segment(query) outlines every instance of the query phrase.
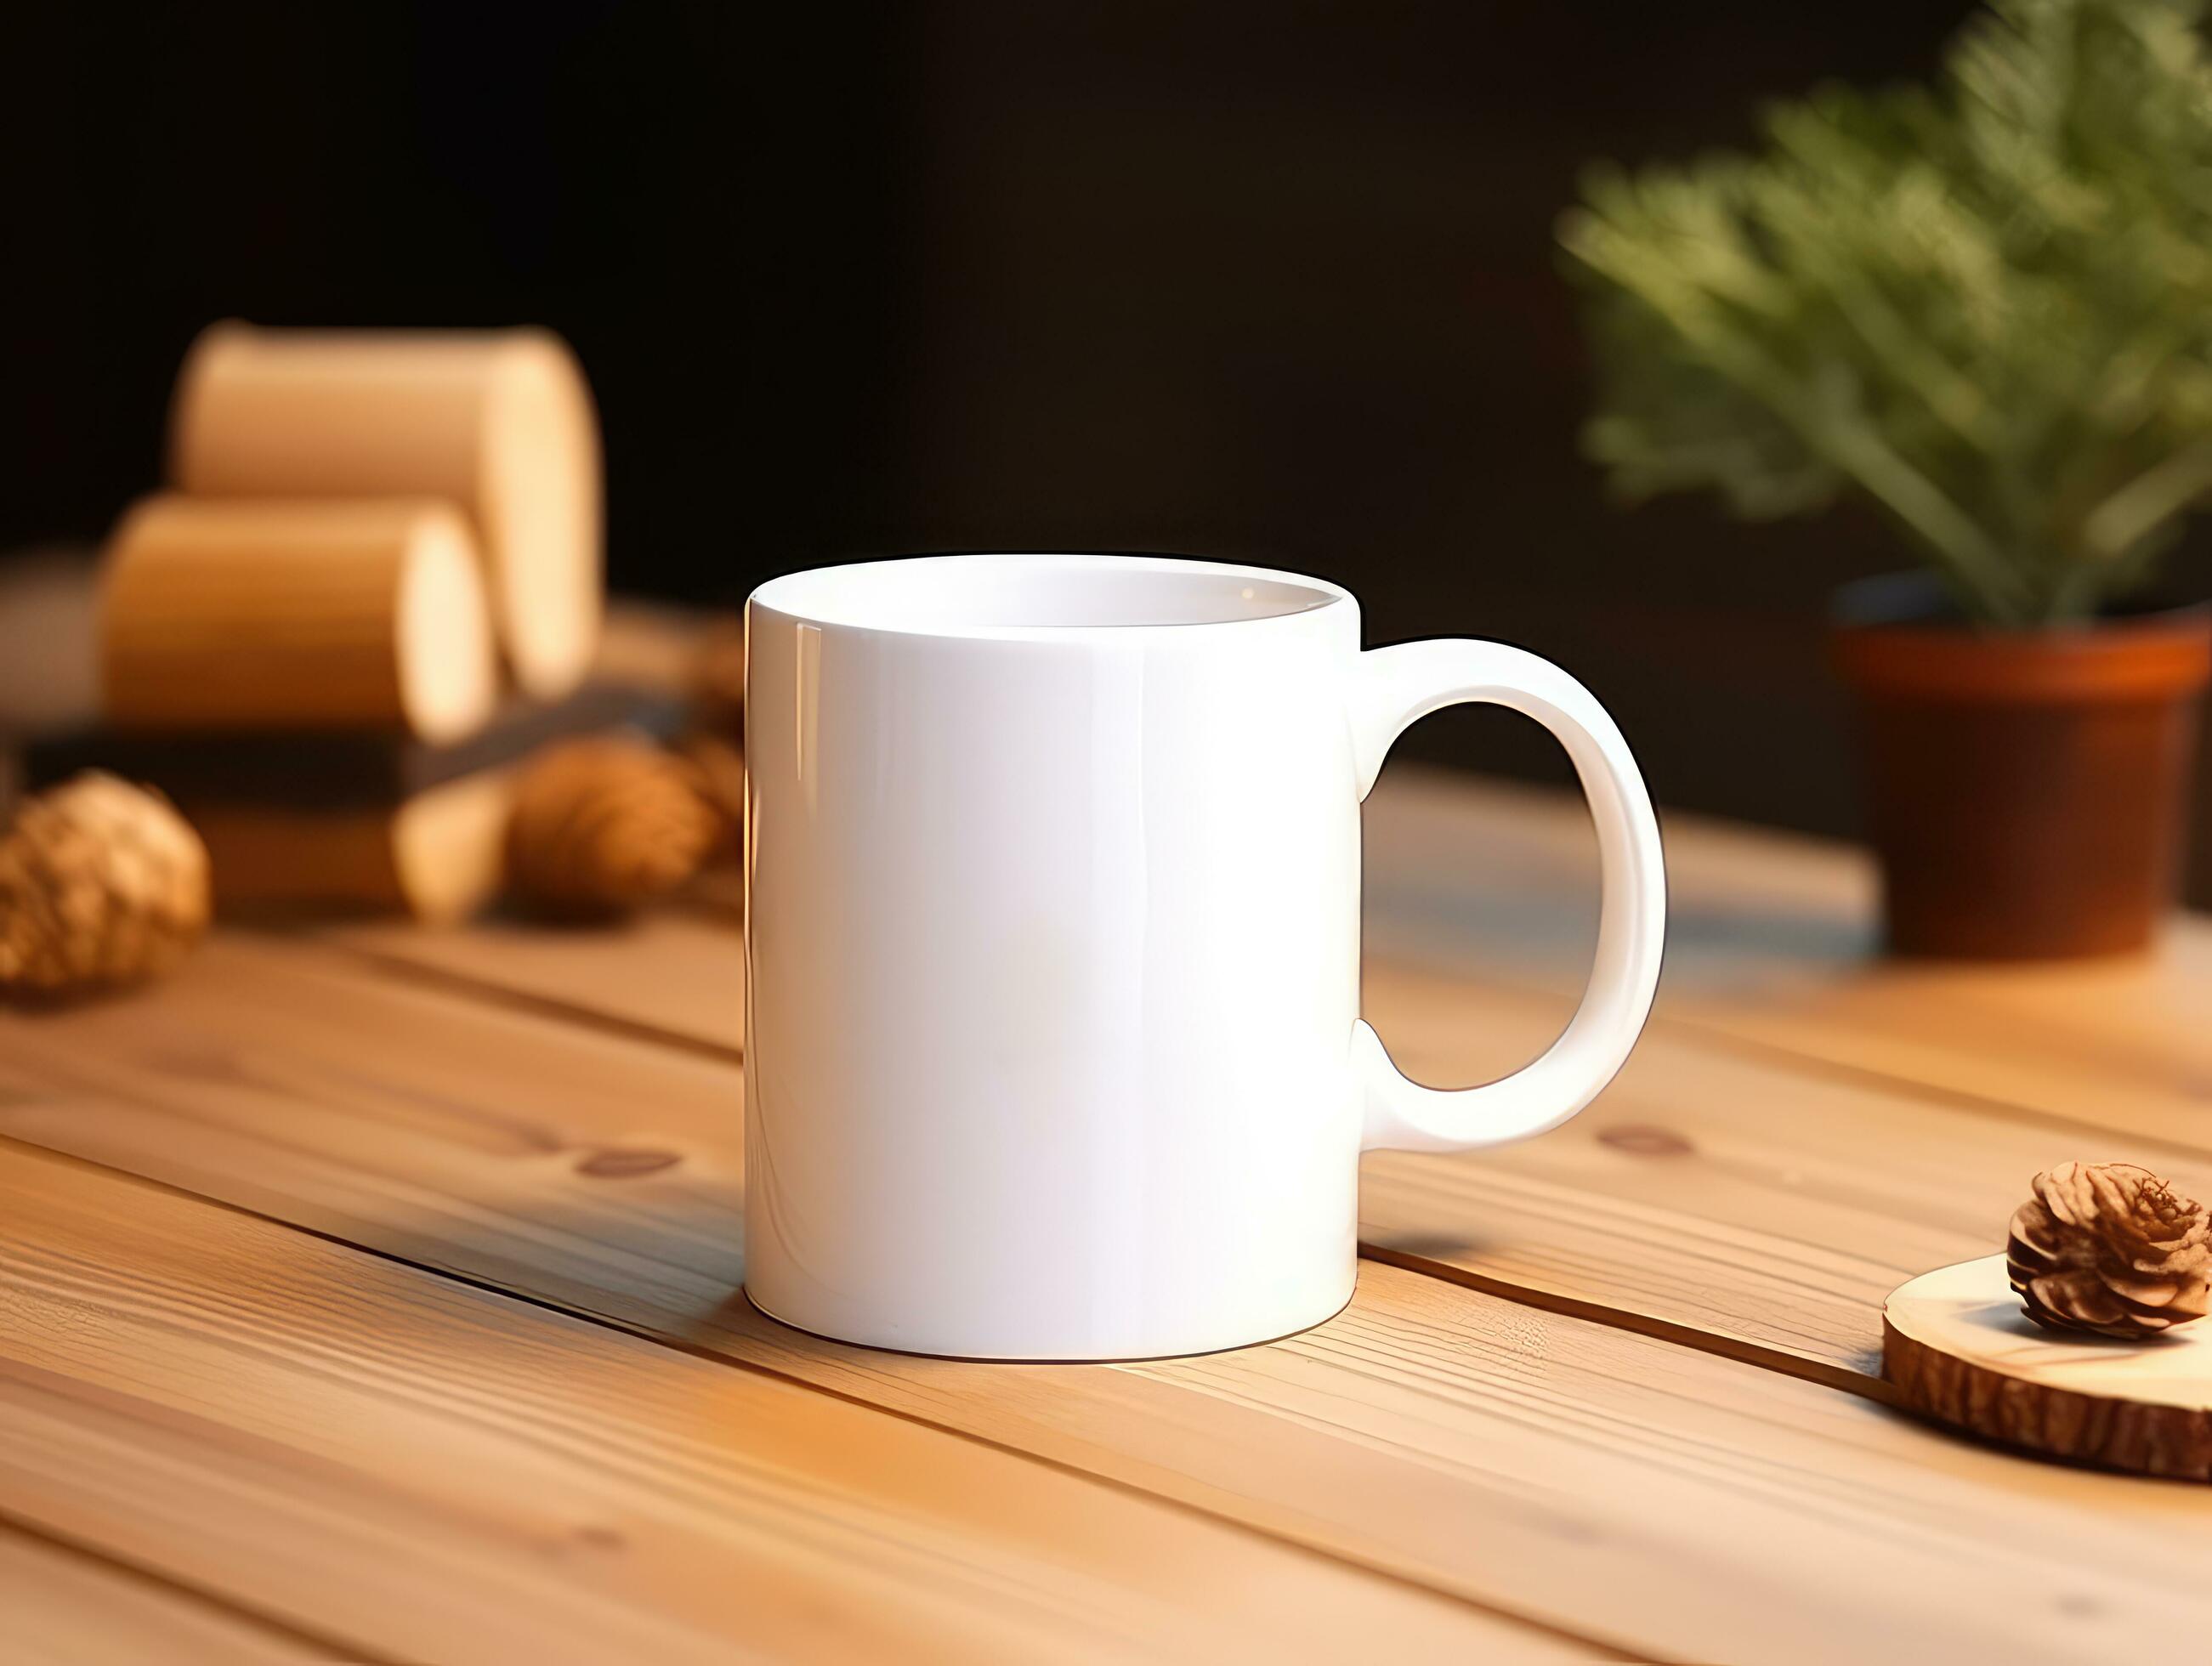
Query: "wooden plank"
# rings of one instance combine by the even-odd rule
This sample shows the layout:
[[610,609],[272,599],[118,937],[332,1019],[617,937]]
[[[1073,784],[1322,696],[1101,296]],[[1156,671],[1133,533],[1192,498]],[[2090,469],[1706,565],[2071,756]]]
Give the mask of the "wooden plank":
[[[1465,1158],[1375,1156],[1364,1167],[1362,1238],[1370,1251],[1403,1264],[1683,1340],[1863,1392],[1875,1392],[1881,1298],[1914,1273],[1992,1250],[2034,1171],[2073,1157],[2139,1161],[2212,1198],[2212,1119],[2143,1108],[2117,1117],[2092,1104],[2063,1116],[1918,1085],[1910,1075],[1824,1069],[1777,1047],[1740,1048],[1705,1024],[1656,1022],[1620,1079],[1580,1119],[1545,1139]],[[1533,1056],[1557,1033],[1571,1000],[1564,982],[1548,990],[1435,972],[1370,957],[1364,989],[1366,1008],[1404,1069],[1443,1085],[1494,1079]],[[588,941],[574,951],[563,1009],[635,1025],[639,992],[667,988],[675,1029],[690,1043],[734,1054],[739,1016],[723,1006],[684,1002],[715,968],[735,965],[737,938],[726,923],[665,915],[647,940],[611,944],[603,975],[594,975]],[[421,967],[466,950],[473,983],[493,988],[544,987],[526,945],[499,934],[459,933],[410,948],[396,931],[388,963]],[[1524,865],[1529,924],[1573,915]],[[1586,1223],[1601,1210],[1617,1245],[1594,1245]],[[1757,893],[1759,868],[1735,862]]]
[[[1877,1393],[1881,1302],[1893,1287],[1922,1270],[1993,1250],[2033,1172],[2074,1156],[2141,1162],[2212,1198],[2212,1122],[2165,1140],[2100,1129],[2094,1120],[2022,1119],[1999,1105],[1805,1067],[1784,1054],[1732,1049],[1693,1026],[1655,1025],[1619,1082],[1577,1121],[1545,1138],[1460,1158],[1377,1154],[1363,1165],[1361,1238],[1370,1253],[1419,1269],[1662,1335],[1862,1392]],[[1564,1020],[1565,998],[1370,959],[1364,981],[1366,1006],[1404,1069],[1440,1085],[1491,1079],[1534,1056]],[[669,915],[655,930],[672,962],[702,968],[729,957],[732,933],[709,921]],[[580,951],[571,984],[578,1011],[620,1011],[655,975],[627,952],[609,957],[613,996],[600,998]],[[482,983],[531,985],[533,969],[512,964],[501,939],[466,935]],[[729,1020],[695,1013],[684,1033],[702,1043]],[[1601,1212],[1610,1243],[1594,1243],[1588,1222]]]
[[0,1145],[1,1474],[10,1510],[44,1526],[365,1649],[412,1658],[580,1660],[857,1657],[889,1659],[1215,1658],[1307,1648],[1340,1657],[1375,1645],[1418,1659],[1563,1657],[1564,1641],[1165,1505],[781,1381],[667,1349],[78,1163]]
[[744,997],[743,942],[733,921],[715,915],[660,910],[605,926],[556,926],[496,916],[463,927],[428,927],[402,921],[362,921],[329,924],[316,933],[323,942],[486,996],[520,999],[564,1015],[594,1019],[649,1038],[737,1058],[742,1052]]
[[[1670,815],[1665,824],[1671,892],[1668,955],[1656,1021],[1691,1025],[1745,1047],[1816,1061],[1832,1071],[1916,1085],[2037,1115],[2166,1140],[2189,1140],[2212,1109],[2212,1031],[2200,1016],[2212,1005],[2212,921],[2179,915],[2154,953],[2092,961],[2021,965],[1940,965],[1884,961],[1876,956],[1876,884],[1869,858],[1851,847]],[[1585,973],[1595,934],[1595,854],[1585,810],[1570,796],[1394,766],[1370,800],[1366,823],[1366,932],[1370,957],[1418,960],[1436,968],[1546,991],[1562,1019]]]
[[[295,946],[217,939],[183,978],[137,1000],[0,1025],[0,1128],[756,1366],[1286,1536],[1322,1551],[1639,1653],[1843,1661],[1912,1647],[2028,1659],[2107,1657],[2117,1636],[2205,1623],[2197,1584],[2182,1570],[2184,1506],[2167,1491],[2118,1478],[2051,1472],[1938,1436],[1822,1386],[1383,1267],[1367,1268],[1355,1306],[1332,1325],[1265,1349],[1142,1367],[994,1367],[848,1350],[773,1325],[737,1294],[737,1071],[707,1059],[395,985]],[[1585,1209],[1574,1227],[1602,1256],[1604,1215]]]
[[[1620,1080],[1592,1109],[1552,1136],[1469,1158],[1376,1155],[1364,1163],[1359,1239],[1377,1256],[1754,1360],[1873,1393],[1883,1296],[1917,1272],[1991,1250],[2034,1172],[2074,1156],[2138,1162],[2212,1198],[2212,1122],[2193,1122],[2162,1140],[2107,1130],[2094,1117],[2020,1120],[2003,1108],[1878,1079],[1807,1071],[1785,1055],[1726,1047],[1695,1026],[1655,1025]],[[1534,1057],[1564,1021],[1565,998],[1370,959],[1364,998],[1403,1069],[1437,1084],[1482,1083]],[[732,933],[711,922],[668,915],[656,928],[674,964],[727,961]],[[625,956],[611,956],[611,977],[623,990],[602,1001],[580,951],[572,983],[578,1011],[620,1011],[653,976]],[[477,980],[531,987],[531,968],[516,967],[499,938],[472,938]],[[1585,1225],[1601,1209],[1615,1243],[1596,1243]],[[707,1025],[685,1025],[688,1038],[708,1036]]]
[[[1925,966],[1875,958],[1875,879],[1863,854],[1846,847],[1677,816],[1667,823],[1672,901],[1669,953],[1655,1024],[1689,1027],[1753,1053],[1777,1053],[1854,1077],[1921,1087],[2069,1123],[2191,1145],[2212,1110],[2212,1031],[2196,1016],[2212,1006],[2212,922],[2182,915],[2153,956],[2030,966]],[[1523,1057],[1558,1031],[1583,981],[1595,928],[1595,854],[1585,811],[1566,796],[1394,765],[1368,803],[1365,928],[1370,964],[1407,963],[1539,994],[1548,1005],[1529,1028]],[[742,1044],[742,963],[730,920],[665,913],[599,939],[496,922],[442,934],[388,923],[326,927],[331,941],[489,989],[506,988],[662,1036],[735,1052]]]
[[0,1657],[22,1666],[38,1663],[162,1662],[167,1666],[237,1666],[328,1658],[319,1641],[283,1630],[172,1584],[0,1522]]
[[[1680,1027],[1655,1026],[1613,1087],[1575,1120],[1542,1138],[1457,1158],[1376,1153],[1363,1165],[1360,1238],[1368,1253],[1817,1377],[1833,1385],[1878,1395],[1881,1304],[1893,1287],[1925,1269],[2002,1249],[2008,1219],[2035,1171],[2074,1157],[2142,1162],[2201,1196],[2212,1196],[2212,1150],[2049,1123],[1913,1089],[1809,1071],[1785,1056],[1742,1055]],[[1557,1019],[1552,1002],[1518,991],[1370,963],[1368,1000],[1402,1068],[1441,1083],[1486,1079],[1523,1060]]]

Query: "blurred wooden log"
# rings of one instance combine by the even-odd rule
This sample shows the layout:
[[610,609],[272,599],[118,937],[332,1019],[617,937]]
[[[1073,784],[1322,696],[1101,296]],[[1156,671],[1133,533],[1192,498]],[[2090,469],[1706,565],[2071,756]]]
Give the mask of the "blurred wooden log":
[[478,564],[466,523],[453,508],[432,500],[198,500],[168,495],[143,501],[124,518],[108,547],[100,608],[100,667],[107,720],[118,727],[398,728],[434,741],[467,734],[488,719],[498,694],[495,654]]
[[170,418],[173,481],[188,493],[213,496],[429,495],[455,501],[475,520],[501,647],[518,684],[535,696],[556,697],[580,682],[592,660],[602,611],[601,483],[598,426],[587,385],[567,346],[545,331],[410,332],[264,330],[230,321],[204,331],[185,358]]
[[402,913],[420,921],[444,924],[470,916],[498,891],[503,879],[505,838],[512,796],[511,771],[494,770],[459,778],[393,805],[320,809],[191,800],[181,806],[208,848],[216,906],[224,914],[329,910],[348,913]]

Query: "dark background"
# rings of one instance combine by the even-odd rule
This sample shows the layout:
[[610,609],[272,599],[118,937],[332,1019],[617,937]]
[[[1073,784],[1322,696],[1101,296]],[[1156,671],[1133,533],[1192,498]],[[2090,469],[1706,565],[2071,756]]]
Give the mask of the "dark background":
[[[550,324],[574,344],[600,398],[607,443],[611,570],[619,587],[729,604],[774,572],[868,553],[944,548],[1163,549],[1285,566],[1341,580],[1363,597],[1370,641],[1472,633],[1522,642],[1580,674],[1620,718],[1664,803],[1848,832],[1855,800],[1841,702],[1820,663],[1822,599],[1839,580],[1905,563],[1887,531],[1863,515],[1743,526],[1693,499],[1617,510],[1575,449],[1586,372],[1551,232],[1582,164],[1749,143],[1755,104],[1824,79],[1923,76],[1965,7],[1917,0],[1346,3],[1073,3],[944,0],[897,8],[638,4],[125,10],[16,9],[0,71],[9,305],[0,310],[0,547],[98,537],[124,500],[155,482],[167,382],[190,337],[214,317],[304,324]],[[1428,720],[1408,743],[1433,757],[1561,779],[1552,743],[1516,717],[1459,711]]]

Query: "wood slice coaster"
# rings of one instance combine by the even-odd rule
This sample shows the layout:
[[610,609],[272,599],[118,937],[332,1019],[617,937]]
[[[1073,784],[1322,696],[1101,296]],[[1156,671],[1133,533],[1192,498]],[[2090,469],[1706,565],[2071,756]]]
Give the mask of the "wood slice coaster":
[[2041,1455],[2157,1476],[2212,1481],[2212,1320],[2183,1326],[2160,1337],[2135,1341],[2067,1335],[2042,1329],[2025,1316],[2008,1280],[2005,1256],[1998,1255],[1941,1268],[1913,1279],[1893,1292],[1884,1307],[1884,1374],[1907,1408],[1988,1438]]

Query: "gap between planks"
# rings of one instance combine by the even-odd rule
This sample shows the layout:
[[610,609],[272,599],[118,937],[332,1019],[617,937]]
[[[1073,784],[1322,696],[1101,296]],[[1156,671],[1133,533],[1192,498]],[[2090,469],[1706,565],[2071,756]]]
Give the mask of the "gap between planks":
[[[1485,1298],[1382,1267],[1362,1274],[1369,1296],[1338,1322],[1276,1347],[1156,1368],[1006,1370],[897,1360],[794,1339],[734,1303],[733,1083],[725,1068],[350,971],[341,958],[217,939],[194,976],[117,1006],[13,1029],[4,1114],[35,1143],[87,1152],[330,1231],[471,1267],[490,1284],[600,1316],[611,1305],[667,1334],[796,1367],[881,1409],[887,1402],[1139,1486],[1304,1542],[1384,1556],[1419,1577],[1564,1619],[1647,1652],[1768,1654],[1816,1629],[1830,1659],[1860,1657],[1903,1617],[1943,1630],[2010,1627],[2024,1657],[2075,1651],[2088,1617],[2144,1625],[2163,1611],[2138,1535],[2172,1511],[2154,1496],[2051,1477],[1941,1439],[1823,1388]],[[683,1166],[605,1182],[576,1160],[611,1140],[688,1152]],[[1885,1612],[1862,1614],[1829,1578],[1838,1559],[1888,1567],[1900,1590]],[[2077,1525],[2079,1578],[2045,1566],[2054,1511]]]
[[347,1641],[243,1606],[203,1585],[185,1581],[0,1509],[0,1644],[12,1661],[161,1660],[172,1666],[250,1666],[306,1659],[349,1659],[372,1666],[396,1666],[391,1657],[367,1652]]
[[[1864,960],[1871,885],[1843,848],[1691,818],[1669,818],[1668,850],[1685,915],[1652,1027],[1700,1035],[1717,1049],[1801,1065],[1805,1070],[2090,1134],[2115,1129],[2174,1150],[2196,1150],[2196,1118],[2212,1097],[2212,1052],[2197,1060],[2149,1037],[2139,1081],[2108,1067],[2143,1051],[2128,1040],[2146,1025],[2168,1025],[2185,990],[2202,985],[2212,1000],[2212,929],[2178,921],[2164,958],[2024,971],[1883,966]],[[1368,805],[1369,866],[1381,870],[1369,912],[1374,962],[1427,967],[1477,989],[1499,986],[1556,1000],[1563,1020],[1586,961],[1595,868],[1585,809],[1565,795],[1472,781],[1400,764],[1389,770]],[[498,920],[473,931],[437,933],[372,923],[324,927],[319,939],[381,959],[394,974],[475,988],[484,999],[547,1000],[569,1018],[736,1058],[741,986],[734,923],[719,930],[690,906],[596,938],[535,932]],[[2044,1037],[2032,1051],[2071,1085],[2062,1095],[2006,1057],[2008,1035]],[[1742,919],[1771,920],[1797,933],[1743,935]],[[589,958],[601,952],[620,976],[593,979]],[[2062,990],[2070,1029],[2049,1036]],[[1941,1020],[1946,1012],[1972,1038],[1963,1048]],[[1486,860],[1470,868],[1466,853],[1480,847]],[[2073,1113],[2075,1099],[2101,1114]]]
[[[453,933],[412,942],[374,928],[343,927],[306,938],[359,961],[373,973],[423,988],[584,1026],[615,1038],[665,1047],[741,1067],[743,1048],[714,1041],[700,1032],[647,1024],[578,999],[549,996],[538,988],[502,981],[479,969],[490,956],[473,955],[477,970],[455,970]],[[1779,1371],[1887,1402],[1888,1385],[1856,1371],[1834,1369],[1777,1350],[1763,1348],[1686,1324],[1673,1323],[1629,1310],[1570,1297],[1363,1240],[1358,1247],[1361,1256],[1514,1301]],[[735,935],[686,913],[677,918],[724,941]]]
[[[1996,1093],[1916,1077],[1876,1065],[1853,1062],[1747,1031],[1697,1013],[1655,1009],[1646,1025],[1647,1031],[1675,1035],[1720,1053],[1788,1067],[1808,1076],[1867,1086],[1948,1107],[2094,1139],[2108,1139],[2118,1132],[2142,1145],[2199,1161],[2212,1154],[2212,1138],[2191,1139],[2136,1126],[2119,1127]],[[1372,963],[1419,972],[1469,991],[1520,999],[1552,997],[1556,993],[1538,981],[1517,981],[1492,968],[1477,970],[1449,958],[1401,951]]]
[[[310,933],[308,940],[356,958],[371,969],[415,983],[493,1005],[590,1027],[609,1035],[673,1049],[722,1062],[742,1065],[743,1044],[721,1041],[690,1031],[607,1011],[580,1000],[508,983],[484,974],[442,964],[348,934]],[[281,943],[291,933],[264,930],[256,933]]]
[[[1388,1635],[1419,1659],[1627,1657],[1582,1634],[1341,1559],[1202,1510],[732,1359],[715,1356],[100,1164],[0,1137],[0,1185],[40,1230],[16,1235],[14,1334],[0,1333],[0,1407],[51,1400],[90,1420],[97,1443],[75,1461],[112,1464],[137,1427],[193,1464],[236,1469],[220,1543],[235,1549],[280,1532],[292,1547],[277,1567],[243,1569],[233,1603],[327,1614],[339,1635],[279,1623],[352,1659],[367,1637],[415,1658],[447,1621],[388,1610],[395,1596],[449,1608],[483,1646],[545,1634],[539,1617],[459,1580],[465,1566],[517,1599],[560,1573],[540,1555],[551,1541],[653,1552],[629,1567],[579,1566],[572,1620],[607,1645],[625,1638],[706,1660],[750,1633],[756,1614],[712,1593],[725,1582],[761,1601],[799,1578],[762,1616],[771,1652],[832,1646],[861,1612],[878,1642],[927,1659],[1030,1658],[1040,1646],[1091,1655],[1213,1658],[1240,1632],[1283,1648],[1308,1625],[1347,1650],[1355,1636]],[[138,1519],[127,1462],[106,1498],[76,1495],[33,1464],[22,1495],[90,1530],[107,1519],[143,1553],[207,1571],[224,1553],[195,1548],[173,1508]],[[447,1538],[434,1566],[403,1557],[356,1590],[343,1570],[380,1542],[436,1530]],[[733,1400],[699,1386],[707,1374],[760,1384]],[[578,1635],[552,1651],[561,1658],[605,1657]],[[1238,1605],[1272,1590],[1264,1620]],[[747,1434],[764,1417],[772,1432],[759,1451]],[[479,1496],[471,1478],[487,1463],[494,1482]],[[326,1414],[357,1400],[341,1429]],[[477,1455],[456,1468],[457,1439]]]
[[[724,1060],[740,1062],[744,1053],[735,1019],[741,1005],[742,979],[735,974],[717,1000],[700,1001],[687,979],[663,992],[677,999],[687,1015],[673,1023],[640,1016],[655,1005],[626,990],[617,998],[577,991],[573,969],[556,994],[544,975],[524,976],[514,963],[558,934],[526,933],[490,942],[468,929],[429,934],[401,926],[341,925],[316,929],[304,935],[401,978],[555,1016],[606,1031]],[[2000,1115],[2094,1138],[2118,1132],[2175,1153],[2203,1156],[2212,1146],[2194,1137],[2191,1117],[2161,1115],[2154,1106],[2128,1107],[2124,1088],[2097,1103],[2121,1103],[2120,1113],[2101,1119],[2068,1113],[2019,1096],[1843,1057],[1791,1040],[1802,1020],[1791,1014],[1761,1034],[1761,1015],[1723,1016],[1726,1003],[1707,994],[1674,999],[1664,984],[1648,1029],[1697,1038],[1718,1051],[1793,1067],[1812,1075],[1855,1082],[1960,1108]],[[1498,991],[1558,1002],[1562,1024],[1573,994],[1540,972],[1514,976],[1497,960],[1400,941],[1367,958],[1370,969],[1420,970],[1477,994]],[[653,924],[663,941],[632,945],[621,936],[569,938],[570,952],[606,943],[630,972],[639,975],[659,950],[681,953],[696,975],[702,943],[723,945],[733,970],[742,952],[735,924],[716,921],[695,907],[672,909]],[[2206,1077],[2207,1107],[2212,1110],[2212,1076]]]
[[[1950,1237],[1929,1250],[1936,1259],[1900,1263],[1885,1283],[1866,1288],[1857,1305],[1858,1340],[1821,1347],[1772,1344],[1715,1322],[1692,1322],[1643,1310],[1632,1304],[1470,1261],[1468,1256],[1425,1253],[1402,1219],[1389,1232],[1378,1232],[1363,1210],[1362,1256],[1500,1297],[1756,1365],[1891,1404],[1889,1389],[1878,1375],[1879,1304],[1889,1286],[1927,1266],[1977,1253],[1978,1240]],[[1618,1085],[1583,1116],[1582,1126],[1594,1128],[1644,1097],[1655,1060],[1667,1054],[1707,1059],[1717,1075],[1743,1074],[1741,1060],[1802,1079],[1802,1097],[1835,1097],[1830,1087],[1860,1088],[1927,1106],[1930,1122],[1967,1116],[2096,1139],[2109,1155],[2115,1131],[2027,1106],[1807,1056],[1663,1012],[1653,1018],[1644,1044]],[[1365,970],[1378,1025],[1417,1076],[1438,1034],[1463,1037],[1498,1025],[1498,1006],[1518,1006],[1504,1026],[1524,1052],[1543,1036],[1542,1011],[1554,994],[1480,972],[1432,972],[1417,958],[1371,960]],[[1370,1159],[1365,1190],[1371,1198],[1398,1194],[1417,1173],[1466,1184],[1487,1170],[1449,1158],[1392,1156]],[[443,970],[410,954],[363,948],[343,929],[331,946],[401,986],[447,989]],[[2127,1156],[2172,1171],[2176,1157],[2201,1166],[2208,1147],[2137,1134],[2127,1137]],[[635,1034],[630,1021],[578,1001],[562,1001],[555,1015],[608,1035],[659,1045],[662,1037]],[[666,925],[692,964],[704,958],[702,942],[738,953],[734,933],[687,918]],[[495,1005],[504,1004],[496,982],[481,970],[499,958],[477,945],[477,974],[449,992]],[[2054,1144],[2031,1156],[2026,1141],[2008,1138],[2021,1152],[2019,1184],[2038,1168],[2072,1152]],[[735,1064],[738,1049],[707,1041],[696,1025],[683,1049]],[[1484,1154],[1492,1166],[1507,1169],[1528,1160],[1525,1146],[1507,1146]],[[1516,1061],[1492,1049],[1487,1061],[1493,1074]],[[2011,1206],[1992,1200],[1996,1233]],[[1662,1256],[1688,1255],[1680,1245],[1656,1247]],[[1449,1076],[1456,1058],[1440,1067]]]
[[[960,1442],[1237,1534],[1295,1555],[1312,1558],[1432,1601],[1445,1602],[1514,1633],[1571,1648],[1577,1658],[1627,1663],[1650,1659],[1563,1626],[1413,1577],[1399,1567],[1282,1533],[1168,1493],[875,1399],[577,1303],[556,1300],[447,1264],[422,1259],[117,1165],[0,1133],[0,1152],[12,1148],[40,1160],[78,1168],[118,1184],[144,1189],[196,1207],[245,1219],[532,1311],[648,1344],[721,1369],[733,1370]],[[11,1527],[53,1541],[124,1572],[214,1603],[276,1632],[347,1658],[380,1663],[386,1657],[363,1653],[350,1640],[324,1635],[98,1549],[68,1541],[14,1518],[0,1507],[0,1533]]]
[[[1899,962],[1878,955],[1876,874],[1863,849],[1671,812],[1665,818],[1672,922],[1658,1015],[1789,1056],[1943,1094],[1961,1094],[2037,1114],[2076,1119],[2087,1110],[2100,1127],[2191,1140],[2212,1095],[2212,1052],[2196,1018],[2212,993],[2212,921],[2179,913],[2150,953],[2045,964]],[[1370,946],[1388,956],[1547,991],[1564,1013],[1588,969],[1598,891],[1595,841],[1585,806],[1570,795],[1394,765],[1368,802],[1366,919]]]

